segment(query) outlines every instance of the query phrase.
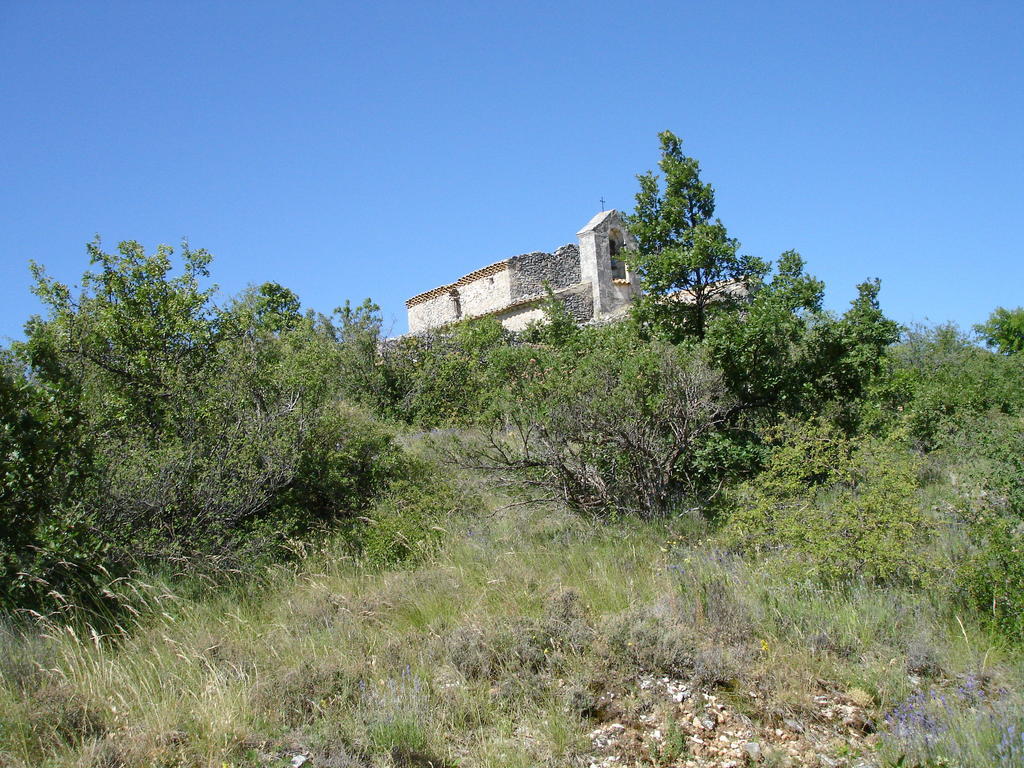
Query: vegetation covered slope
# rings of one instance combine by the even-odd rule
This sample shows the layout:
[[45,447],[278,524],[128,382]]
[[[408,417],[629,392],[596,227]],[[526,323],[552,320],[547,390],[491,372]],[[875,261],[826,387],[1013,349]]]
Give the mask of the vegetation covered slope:
[[[348,556],[344,541],[303,552],[289,565],[267,566],[215,591],[192,579],[133,580],[111,584],[123,606],[118,623],[93,624],[61,616],[4,631],[0,717],[4,724],[0,753],[7,765],[283,766],[304,755],[312,766],[434,765],[510,766],[607,764],[609,756],[636,765],[722,765],[756,756],[769,765],[844,765],[905,756],[933,765],[1019,765],[1020,745],[1011,741],[1022,714],[1019,655],[974,613],[964,611],[948,590],[854,580],[834,585],[731,553],[699,520],[594,522],[552,504],[507,506],[513,502],[486,489],[487,480],[468,474],[460,482],[461,493],[483,500],[476,515],[446,520],[445,536],[406,567],[394,570]],[[949,495],[949,485],[939,479],[926,489],[931,500]],[[942,559],[941,547],[931,547],[927,556]]]

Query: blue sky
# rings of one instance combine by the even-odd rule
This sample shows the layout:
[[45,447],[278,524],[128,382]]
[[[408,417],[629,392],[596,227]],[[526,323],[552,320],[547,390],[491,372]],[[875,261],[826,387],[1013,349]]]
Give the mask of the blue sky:
[[321,312],[368,295],[380,303],[392,332],[405,331],[404,298],[509,255],[563,245],[601,206],[631,209],[638,173],[656,166],[658,131],[677,132],[717,190],[718,214],[747,253],[770,259],[793,247],[828,286],[828,306],[842,310],[864,277],[881,277],[883,308],[898,321],[979,323],[996,306],[1024,303],[1024,2],[793,3],[409,2],[68,2],[0,3],[0,337],[20,337],[22,322],[40,307],[29,291],[28,259],[44,263],[53,276],[73,283],[87,266],[84,244],[98,232],[111,249],[122,239],[175,244],[183,238],[214,253],[213,278],[229,296],[250,283],[277,280]]

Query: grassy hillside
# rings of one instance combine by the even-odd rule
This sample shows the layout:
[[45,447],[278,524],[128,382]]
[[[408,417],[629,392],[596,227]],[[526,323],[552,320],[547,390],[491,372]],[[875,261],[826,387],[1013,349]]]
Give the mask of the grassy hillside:
[[[273,566],[212,591],[194,580],[159,581],[140,575],[109,585],[123,605],[118,625],[88,624],[75,612],[5,626],[0,653],[0,764],[7,766],[286,766],[306,759],[309,766],[745,765],[872,765],[910,755],[922,765],[1024,765],[1020,656],[949,601],[944,592],[850,582],[831,587],[726,551],[704,522],[686,514],[657,521],[593,522],[552,503],[522,503],[527,497],[496,492],[485,475],[460,473],[460,494],[480,500],[476,513],[444,520],[444,532],[405,567],[390,569],[353,558],[342,544],[304,552],[292,566]],[[948,473],[935,472],[922,504],[948,494]]]

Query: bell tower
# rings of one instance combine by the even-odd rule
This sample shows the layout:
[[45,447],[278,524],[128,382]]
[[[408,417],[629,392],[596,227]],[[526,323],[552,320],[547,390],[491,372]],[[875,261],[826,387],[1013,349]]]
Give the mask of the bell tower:
[[592,288],[594,313],[595,318],[614,312],[630,302],[638,292],[635,278],[621,257],[624,250],[635,246],[635,240],[629,233],[619,212],[613,209],[597,213],[577,234],[580,252],[581,282],[590,282]]

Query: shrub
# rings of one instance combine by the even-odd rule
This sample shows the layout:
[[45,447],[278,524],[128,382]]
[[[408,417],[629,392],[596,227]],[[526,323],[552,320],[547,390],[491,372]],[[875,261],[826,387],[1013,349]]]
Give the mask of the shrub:
[[991,619],[1004,634],[1017,642],[1024,641],[1024,418],[995,415],[972,420],[952,441],[950,451],[960,462],[956,467],[962,496],[960,505],[969,535],[964,555],[958,565],[958,580],[970,602]]
[[970,601],[984,615],[988,615],[1003,633],[1017,642],[1024,642],[1024,522],[989,509],[971,514],[971,551],[958,565],[958,581]]
[[573,340],[579,330],[576,320],[570,312],[562,300],[556,297],[549,284],[545,283],[545,298],[541,305],[544,316],[542,320],[532,321],[522,333],[522,340],[528,343],[537,344],[548,344],[554,346],[562,346]]
[[361,524],[353,530],[354,543],[365,563],[375,567],[386,567],[417,559],[429,553],[441,539],[454,514],[464,513],[474,500],[461,497],[447,480],[434,473],[434,467],[407,458],[404,477],[391,483],[383,496],[361,519]]
[[647,607],[638,607],[606,619],[603,633],[607,640],[610,661],[629,675],[640,673],[678,677],[689,677],[693,671],[697,652],[693,629],[675,616]]
[[743,550],[762,553],[781,552],[799,560],[799,569],[825,581],[859,578],[874,582],[920,581],[930,573],[927,543],[933,534],[932,524],[921,511],[915,497],[919,460],[898,442],[868,438],[852,439],[841,435],[835,427],[819,418],[804,422],[786,422],[767,436],[775,447],[762,474],[738,492],[726,531],[729,540]]
[[[360,411],[331,400],[322,380],[324,361],[318,369],[314,359],[322,342],[301,329],[280,337],[260,339],[223,349],[218,371],[209,373],[206,385],[196,387],[187,404],[185,391],[175,391],[173,428],[163,428],[154,435],[144,428],[123,427],[115,439],[94,439],[97,458],[94,470],[102,502],[90,499],[98,529],[112,548],[111,554],[129,564],[143,557],[157,562],[172,553],[188,557],[199,554],[263,556],[273,553],[283,539],[354,517],[369,506],[401,470],[400,450],[389,433]],[[295,380],[298,369],[307,371],[302,380]]]
[[301,533],[312,528],[350,519],[364,512],[394,484],[403,482],[407,474],[420,472],[417,464],[400,449],[392,433],[364,411],[335,401],[320,409],[300,444],[301,451],[297,459],[293,476],[276,498],[270,517],[276,524]]
[[603,515],[619,511],[648,516],[663,514],[685,499],[706,499],[732,468],[715,463],[721,456],[715,438],[728,427],[732,404],[720,375],[699,352],[657,341],[643,342],[632,325],[626,324],[581,332],[575,341],[561,349],[523,348],[506,352],[503,362],[510,378],[501,398],[487,420],[488,444],[475,453],[478,464],[502,471],[511,470],[527,482],[542,487],[578,509]]
[[0,350],[0,604],[39,608],[52,590],[54,595],[67,592],[96,593],[95,585],[103,576],[100,566],[104,556],[104,545],[92,529],[93,514],[76,499],[91,492],[90,474],[91,452],[78,436],[78,413],[48,390],[27,380],[14,358]]
[[494,388],[500,384],[489,362],[490,354],[508,345],[511,335],[495,318],[480,318],[465,321],[439,330],[386,343],[382,349],[383,363],[392,384],[394,400],[385,412],[404,421],[426,428],[448,425],[463,425],[471,423],[487,406]]
[[237,563],[279,554],[282,541],[362,514],[408,467],[390,433],[364,414],[339,403],[344,387],[377,391],[365,378],[376,372],[374,307],[340,309],[340,338],[330,321],[300,314],[297,296],[271,282],[248,290],[222,308],[213,304],[214,287],[202,287],[211,256],[185,246],[178,269],[167,246],[148,256],[137,242],[121,243],[116,254],[103,253],[97,242],[88,247],[96,270],[84,273],[79,296],[35,267],[36,291],[49,311],[26,325],[27,340],[14,348],[25,374],[5,359],[0,382],[0,450],[4,459],[0,490],[0,565],[4,577],[0,600],[17,605],[100,593],[95,586],[142,564],[166,567],[167,562]]
[[908,331],[902,344],[891,351],[895,365],[889,376],[903,382],[891,407],[899,410],[910,437],[918,447],[929,450],[940,447],[960,433],[976,419],[994,413],[1013,415],[1024,413],[1024,389],[1019,385],[1024,378],[1024,355],[1001,356],[977,347],[953,325],[933,328],[913,328]]

